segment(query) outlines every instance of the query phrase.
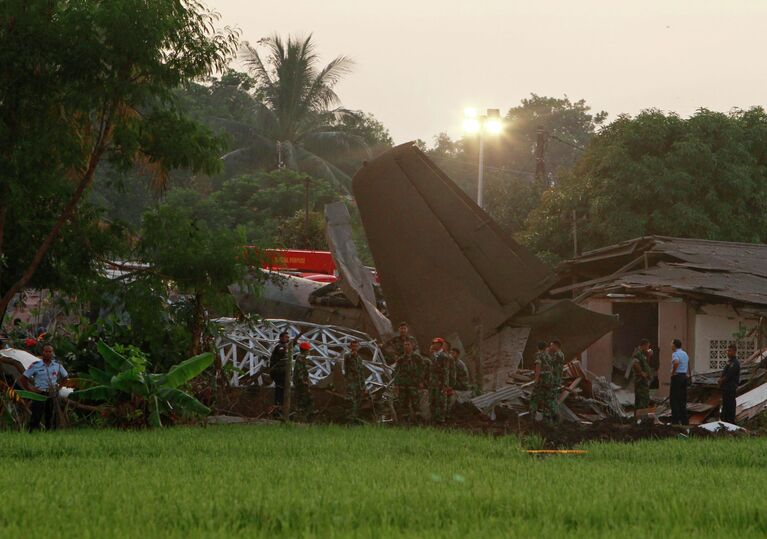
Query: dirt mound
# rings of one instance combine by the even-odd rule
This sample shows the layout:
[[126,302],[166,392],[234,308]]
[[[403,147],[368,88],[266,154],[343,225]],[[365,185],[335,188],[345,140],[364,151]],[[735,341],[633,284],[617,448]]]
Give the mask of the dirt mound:
[[[711,433],[699,428],[685,428],[655,423],[650,420],[638,422],[633,419],[611,418],[588,424],[575,423],[562,421],[554,425],[534,421],[526,414],[521,415],[505,407],[497,407],[495,421],[484,415],[471,402],[454,405],[450,418],[444,423],[431,427],[465,431],[476,434],[497,436],[517,435],[529,449],[565,449],[575,447],[585,442],[595,441],[616,442],[633,442],[641,440],[683,437],[719,437],[744,435],[741,433]],[[270,389],[251,387],[230,389],[226,397],[226,406],[217,409],[217,413],[231,414],[243,417],[264,419],[270,416],[273,395]],[[342,396],[331,391],[314,391],[316,413],[310,420],[315,424],[350,424],[348,403]],[[381,416],[389,417],[388,410],[374,408],[369,400],[364,403],[360,412],[360,418],[363,422],[378,423]],[[410,426],[406,423],[386,422],[393,427]]]

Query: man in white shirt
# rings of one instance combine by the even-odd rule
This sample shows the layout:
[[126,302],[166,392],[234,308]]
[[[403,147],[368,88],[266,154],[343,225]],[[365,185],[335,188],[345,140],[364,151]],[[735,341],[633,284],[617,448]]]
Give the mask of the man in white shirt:
[[672,356],[671,385],[670,395],[671,413],[671,424],[688,425],[687,407],[687,391],[689,371],[689,356],[682,348],[682,344],[680,339],[674,339],[672,346],[673,351]]

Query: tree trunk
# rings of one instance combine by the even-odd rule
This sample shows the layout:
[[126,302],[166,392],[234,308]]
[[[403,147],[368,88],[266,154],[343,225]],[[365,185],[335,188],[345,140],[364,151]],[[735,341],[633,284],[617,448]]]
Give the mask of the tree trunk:
[[[8,208],[6,202],[7,198],[4,194],[0,202],[0,294],[2,294],[3,262],[2,264],[4,249],[3,251],[5,226]],[[7,309],[7,303],[4,307],[0,308],[0,325],[2,325]]]
[[[0,260],[2,260],[3,254],[5,225],[7,214],[8,207],[7,206],[7,194],[4,192],[0,198]],[[1,285],[3,267],[0,263],[0,290],[2,290]]]
[[200,353],[201,346],[204,309],[202,293],[198,292],[195,295],[195,304],[192,329],[192,341],[190,349],[190,356],[194,356]]
[[81,179],[75,191],[71,196],[66,206],[35,253],[32,260],[22,275],[6,292],[0,299],[0,313],[4,313],[13,297],[25,287],[41,264],[54,241],[58,238],[62,228],[74,214],[86,190],[91,184],[95,171],[104,149],[103,142],[109,129],[108,124],[103,131],[98,144],[94,149],[89,159],[88,166]]

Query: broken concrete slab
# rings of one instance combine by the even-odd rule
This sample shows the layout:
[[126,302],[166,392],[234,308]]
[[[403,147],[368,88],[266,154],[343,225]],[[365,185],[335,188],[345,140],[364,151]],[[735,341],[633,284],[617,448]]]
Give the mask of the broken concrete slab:
[[522,355],[528,340],[530,328],[516,328],[504,327],[484,339],[480,347],[480,356],[482,377],[481,384],[482,391],[494,391],[505,384],[510,374],[517,370],[522,360]]

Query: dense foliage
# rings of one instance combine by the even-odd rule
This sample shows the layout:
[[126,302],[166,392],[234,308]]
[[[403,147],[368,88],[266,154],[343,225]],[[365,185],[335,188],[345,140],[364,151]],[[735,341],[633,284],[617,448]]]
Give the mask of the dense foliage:
[[92,366],[80,376],[81,388],[72,393],[69,398],[75,401],[105,403],[110,407],[104,411],[120,426],[139,426],[162,427],[164,418],[196,415],[205,416],[211,411],[191,395],[180,388],[212,365],[214,356],[209,352],[192,357],[172,366],[167,373],[149,373],[150,359],[137,348],[132,346],[113,348],[99,341],[98,350],[103,362],[103,369]]
[[729,241],[767,242],[767,115],[761,107],[748,110],[736,110],[728,114],[701,109],[689,119],[651,109],[633,117],[623,116],[603,129],[592,141],[584,155],[570,171],[562,175],[558,184],[544,194],[541,204],[528,219],[525,238],[536,251],[566,257],[572,254],[571,222],[574,211],[578,220],[578,238],[582,249],[594,248],[638,236],[655,234]]
[[[0,187],[0,315],[16,293],[28,284],[60,237],[72,242],[73,225],[81,216],[82,202],[102,161],[124,171],[139,164],[146,169],[158,186],[164,183],[170,170],[184,168],[211,174],[221,167],[218,158],[223,148],[222,140],[192,121],[174,106],[173,90],[225,66],[236,46],[236,35],[215,29],[215,16],[195,0],[126,0],[112,3],[95,0],[8,0],[0,6]],[[14,252],[6,252],[3,238],[14,237]],[[37,233],[32,233],[26,223],[29,217],[35,219]]]
[[[259,41],[258,47],[246,46],[245,61],[252,76],[251,112],[243,118],[218,117],[220,124],[235,134],[241,145],[223,156],[228,168],[241,171],[257,168],[269,170],[283,166],[331,181],[337,190],[349,192],[351,175],[363,160],[371,155],[371,146],[391,143],[388,133],[374,118],[343,107],[334,89],[339,79],[350,71],[353,62],[348,58],[340,55],[321,67],[312,36],[302,39],[290,37],[286,40],[277,35]],[[243,91],[251,90],[238,80],[238,87]]]

